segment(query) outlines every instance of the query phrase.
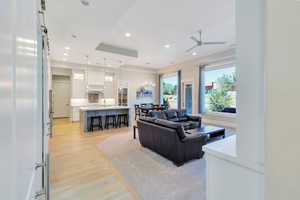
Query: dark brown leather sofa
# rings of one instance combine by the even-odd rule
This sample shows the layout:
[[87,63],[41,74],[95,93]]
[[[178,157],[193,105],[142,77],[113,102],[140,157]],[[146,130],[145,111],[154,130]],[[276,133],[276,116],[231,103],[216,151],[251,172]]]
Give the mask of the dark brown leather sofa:
[[201,117],[197,116],[192,116],[188,115],[186,110],[184,109],[179,110],[175,109],[169,109],[171,110],[161,111],[152,111],[150,114],[150,116],[155,118],[162,119],[174,122],[177,122],[183,125],[184,129],[187,130],[196,128],[201,127]]
[[175,165],[180,166],[186,162],[193,159],[199,159],[203,157],[204,153],[202,150],[202,146],[206,144],[207,140],[206,136],[199,134],[186,134],[183,126],[179,123],[174,122],[166,120],[153,118],[144,118],[137,121],[139,139],[142,146],[147,148],[159,154],[172,161]]

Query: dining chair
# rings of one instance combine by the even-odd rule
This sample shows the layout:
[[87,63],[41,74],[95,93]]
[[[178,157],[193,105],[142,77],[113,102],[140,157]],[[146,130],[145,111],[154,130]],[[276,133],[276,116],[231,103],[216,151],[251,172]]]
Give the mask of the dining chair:
[[140,106],[137,104],[134,105],[135,109],[135,119],[136,121],[138,115],[139,119],[141,114]]
[[156,104],[153,104],[152,106],[152,110],[157,111],[160,109],[160,105]]
[[160,106],[160,110],[168,110],[168,105],[165,104],[161,104]]

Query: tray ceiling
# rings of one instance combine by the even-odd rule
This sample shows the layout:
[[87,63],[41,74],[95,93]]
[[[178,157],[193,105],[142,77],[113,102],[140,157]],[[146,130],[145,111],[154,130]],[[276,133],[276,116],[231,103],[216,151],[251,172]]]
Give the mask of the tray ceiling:
[[[83,64],[90,63],[96,65],[124,65],[122,64],[141,66],[152,68],[157,68],[195,58],[191,53],[187,53],[184,51],[195,44],[189,37],[196,34],[199,29],[203,29],[203,38],[207,41],[226,41],[226,45],[207,46],[203,46],[196,49],[197,56],[203,56],[228,49],[235,43],[235,0],[229,0],[224,1],[216,0],[135,0],[88,0],[89,6],[84,6],[80,0],[50,0],[47,6],[47,22],[49,31],[51,59]],[[132,58],[106,52],[95,51],[99,43],[107,43],[112,45],[124,47],[138,51],[138,58]],[[130,33],[131,37],[126,37],[125,33]],[[70,47],[69,51],[64,47]],[[167,49],[165,45],[170,45]]]

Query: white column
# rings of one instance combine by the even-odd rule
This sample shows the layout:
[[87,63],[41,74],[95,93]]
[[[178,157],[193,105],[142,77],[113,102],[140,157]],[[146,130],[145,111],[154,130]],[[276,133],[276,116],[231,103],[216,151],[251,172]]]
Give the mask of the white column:
[[263,164],[263,159],[264,121],[264,65],[263,61],[264,19],[264,1],[260,0],[236,0],[236,19],[237,41],[237,66],[236,70],[238,83],[237,84],[237,153],[238,157],[246,162],[252,162],[250,164],[262,166]]
[[263,0],[236,0],[236,20],[237,42],[236,56],[237,58],[236,66],[237,78],[237,135],[205,146],[207,165],[207,200],[264,200],[264,135],[265,103],[265,91],[264,48],[264,35],[265,9]]

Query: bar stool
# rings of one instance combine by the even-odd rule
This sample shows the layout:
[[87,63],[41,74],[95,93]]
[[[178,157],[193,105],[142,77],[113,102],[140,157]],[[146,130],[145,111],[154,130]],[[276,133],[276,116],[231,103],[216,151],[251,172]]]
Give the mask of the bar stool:
[[114,114],[107,114],[105,117],[105,128],[108,129],[109,129],[109,126],[112,125],[114,129],[116,127],[117,127],[116,119],[116,115]]
[[120,127],[123,125],[126,125],[128,127],[129,126],[128,115],[127,113],[121,113],[123,114],[119,114],[117,120],[117,126]]
[[[94,131],[94,127],[95,129],[97,126],[98,130],[103,130],[102,120],[102,116],[95,116],[91,117],[90,131]],[[98,121],[98,123],[96,123],[94,122]]]

